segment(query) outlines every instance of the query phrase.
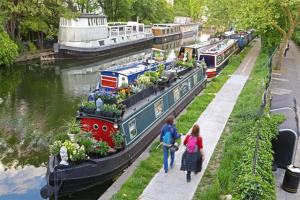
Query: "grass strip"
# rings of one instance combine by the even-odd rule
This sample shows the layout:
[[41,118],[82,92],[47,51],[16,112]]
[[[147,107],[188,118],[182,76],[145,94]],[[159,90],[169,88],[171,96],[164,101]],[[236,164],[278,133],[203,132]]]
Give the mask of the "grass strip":
[[[158,140],[151,145],[150,150],[150,156],[144,160],[140,162],[136,169],[133,173],[125,182],[117,193],[111,198],[112,200],[131,199],[136,199],[140,196],[151,180],[160,170],[163,164],[163,153],[161,148],[155,149],[159,144]],[[213,99],[216,96],[213,94],[203,94],[196,97],[187,108],[187,113],[180,115],[177,119],[176,127],[177,127],[179,133],[186,135],[191,128]],[[210,84],[204,91],[208,90],[212,91],[208,93],[218,92],[229,78],[226,74],[213,78],[213,79],[216,84]],[[247,54],[245,52],[241,57],[242,61]],[[232,60],[231,58],[228,65],[230,66],[231,62],[237,62]],[[247,53],[250,51],[251,47],[250,45],[248,49]],[[237,68],[239,66],[233,65]]]
[[[239,163],[245,151],[242,144],[243,140],[247,139],[247,135],[257,126],[256,121],[258,121],[262,95],[265,90],[265,83],[267,82],[269,70],[265,69],[263,72],[261,70],[265,63],[269,58],[269,54],[260,53],[251,74],[251,79],[248,79],[240,95],[218,143],[213,154],[194,196],[193,199],[220,199],[220,195],[225,194],[238,194],[237,188],[238,188],[236,183],[238,178],[237,174],[241,171]],[[252,161],[254,160],[249,157],[248,164],[253,166]],[[245,184],[247,184],[246,180]]]

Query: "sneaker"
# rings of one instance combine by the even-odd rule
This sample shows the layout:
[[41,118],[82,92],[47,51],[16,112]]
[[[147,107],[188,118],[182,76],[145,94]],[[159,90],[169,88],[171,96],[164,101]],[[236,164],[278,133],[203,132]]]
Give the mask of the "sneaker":
[[166,173],[169,171],[165,170],[165,174]]

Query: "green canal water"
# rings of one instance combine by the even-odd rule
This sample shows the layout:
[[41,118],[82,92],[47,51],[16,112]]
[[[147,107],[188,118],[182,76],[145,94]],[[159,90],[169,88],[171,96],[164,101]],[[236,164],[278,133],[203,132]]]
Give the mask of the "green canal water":
[[[43,198],[40,195],[40,189],[46,184],[45,175],[49,159],[49,146],[53,141],[55,134],[66,131],[65,123],[76,116],[77,104],[87,97],[88,92],[95,87],[99,79],[99,72],[113,63],[117,58],[128,57],[134,58],[135,52],[139,55],[145,50],[151,49],[151,45],[148,49],[137,49],[129,55],[122,53],[101,58],[79,60],[50,61],[46,62],[34,61],[16,64],[10,68],[0,68],[0,200],[14,200],[18,199],[27,200],[38,200]],[[66,196],[57,199],[98,199],[107,189],[113,182],[113,180],[109,180],[92,188]],[[188,38],[161,47],[160,45],[152,45],[156,48],[173,49],[177,50],[180,46],[206,40],[209,35],[201,34],[198,37]]]

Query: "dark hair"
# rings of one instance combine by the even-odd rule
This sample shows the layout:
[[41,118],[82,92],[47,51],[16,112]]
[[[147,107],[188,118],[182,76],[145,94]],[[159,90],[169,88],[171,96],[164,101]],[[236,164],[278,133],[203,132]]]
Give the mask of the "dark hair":
[[199,137],[200,129],[198,125],[194,125],[192,129],[191,135],[198,137]]
[[166,123],[170,125],[173,124],[173,120],[175,119],[173,115],[168,116],[165,120],[166,122]]

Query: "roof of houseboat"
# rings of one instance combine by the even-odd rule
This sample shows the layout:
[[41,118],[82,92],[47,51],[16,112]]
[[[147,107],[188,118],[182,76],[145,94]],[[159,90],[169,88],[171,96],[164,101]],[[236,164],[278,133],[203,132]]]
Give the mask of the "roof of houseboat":
[[107,18],[107,16],[106,15],[92,14],[91,14],[86,13],[82,14],[76,17],[79,18]]
[[103,70],[103,72],[109,72],[121,74],[126,75],[134,74],[141,71],[149,70],[155,66],[159,63],[165,64],[169,61],[163,61],[161,62],[157,62],[152,64],[146,65],[142,62],[128,63],[130,64],[124,65],[123,65],[106,69],[107,70]]
[[157,29],[165,29],[175,26],[180,26],[180,24],[168,23],[170,24],[153,24],[152,28]]
[[200,52],[203,54],[217,54],[221,52],[236,42],[238,41],[235,39],[229,39],[226,44],[225,41],[219,43],[214,45],[203,51]]
[[210,41],[207,41],[199,43],[186,46],[183,47],[187,48],[193,48],[197,49],[211,44],[211,42]]

